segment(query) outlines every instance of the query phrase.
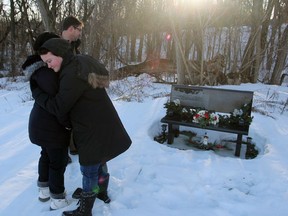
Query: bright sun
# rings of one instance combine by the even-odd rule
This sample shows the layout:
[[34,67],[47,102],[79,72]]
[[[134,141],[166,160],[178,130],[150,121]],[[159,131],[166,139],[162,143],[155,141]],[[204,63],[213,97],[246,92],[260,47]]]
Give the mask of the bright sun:
[[174,0],[175,5],[187,5],[188,7],[199,8],[206,6],[204,5],[214,4],[218,1],[216,0]]

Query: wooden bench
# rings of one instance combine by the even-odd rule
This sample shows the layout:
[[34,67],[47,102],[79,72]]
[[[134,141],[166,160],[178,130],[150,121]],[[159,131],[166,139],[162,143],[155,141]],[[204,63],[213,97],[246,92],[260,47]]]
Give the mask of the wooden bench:
[[[248,114],[251,118],[251,113],[253,98],[253,91],[244,91],[225,89],[205,87],[194,86],[178,85],[172,85],[170,97],[170,102],[176,100],[180,101],[181,106],[183,106],[188,109],[199,107],[208,111],[212,111],[229,116],[232,114],[235,109],[240,110],[243,105],[248,109]],[[223,124],[211,125],[211,124],[203,126],[201,124],[190,121],[184,121],[178,117],[176,117],[170,114],[166,113],[165,117],[161,119],[161,122],[168,124],[168,132],[167,143],[172,144],[175,138],[179,133],[179,126],[185,126],[229,133],[237,134],[235,156],[239,157],[240,155],[242,140],[242,135],[248,135],[249,131],[249,124],[243,125],[239,122],[239,126]]]

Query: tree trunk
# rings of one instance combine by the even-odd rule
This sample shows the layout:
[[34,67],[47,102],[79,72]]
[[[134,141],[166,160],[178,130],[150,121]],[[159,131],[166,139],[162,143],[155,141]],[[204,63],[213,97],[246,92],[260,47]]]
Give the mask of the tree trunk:
[[[28,36],[29,34],[28,42],[29,40],[30,44],[33,44],[34,40],[33,39],[33,33],[29,18],[28,9],[25,1],[22,1],[22,9],[23,7],[22,16],[23,16],[28,28],[26,29],[25,30],[28,31]],[[22,30],[24,31],[24,29]]]
[[245,82],[254,82],[255,77],[258,75],[260,62],[259,61],[259,54],[260,56],[259,46],[261,46],[260,41],[260,27],[261,17],[262,16],[258,15],[260,10],[261,10],[263,4],[263,0],[253,0],[252,16],[250,21],[251,23],[251,31],[249,39],[247,44],[246,45],[242,62],[240,70],[240,72],[242,75],[242,81]]
[[49,6],[46,0],[36,0],[41,16],[43,23],[44,26],[46,31],[55,32],[56,32],[55,23],[56,16],[54,17],[53,18],[52,13],[49,12]]
[[180,40],[178,36],[173,37],[177,40],[175,42],[176,58],[177,75],[177,83],[180,84],[184,84],[185,82],[184,64],[183,58],[184,56],[182,46]]
[[254,0],[253,3],[254,11],[253,15],[256,17],[254,17],[256,29],[257,29],[256,32],[255,38],[256,36],[255,43],[255,59],[254,70],[254,74],[252,74],[251,80],[253,83],[257,82],[258,76],[259,76],[260,64],[262,60],[261,37],[261,20],[263,12],[262,8],[263,2],[263,0]]
[[130,54],[130,60],[131,62],[135,62],[136,60],[136,52],[135,54],[136,50],[136,37],[135,33],[131,33],[131,39]]
[[137,56],[137,60],[138,62],[142,62],[142,55],[143,49],[144,39],[144,35],[142,34],[140,34],[139,43],[138,52]]
[[280,84],[280,80],[282,73],[283,70],[285,66],[287,56],[288,48],[288,42],[287,44],[288,38],[288,25],[287,25],[283,33],[281,38],[279,38],[279,42],[278,47],[277,57],[274,69],[272,75],[271,80],[271,84],[275,84],[279,85]]
[[11,22],[10,21],[11,33],[11,63],[11,68],[9,74],[9,75],[13,77],[16,76],[16,43],[16,39],[15,16],[15,8],[14,1],[12,0],[10,0],[10,4],[11,10],[10,18]]

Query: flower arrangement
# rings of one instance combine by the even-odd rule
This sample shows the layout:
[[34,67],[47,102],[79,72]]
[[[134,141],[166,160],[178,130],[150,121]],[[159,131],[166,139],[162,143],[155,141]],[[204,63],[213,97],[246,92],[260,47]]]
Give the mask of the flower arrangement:
[[203,127],[210,125],[220,125],[226,127],[245,127],[250,125],[253,119],[250,115],[251,110],[249,110],[250,105],[244,104],[240,109],[236,109],[228,115],[222,115],[218,114],[213,111],[209,111],[202,108],[195,108],[185,107],[180,104],[180,100],[178,99],[173,101],[169,101],[163,105],[166,110],[166,115],[170,118],[180,121],[191,122],[199,124]]
[[180,100],[178,99],[175,100],[170,102],[168,102],[164,104],[164,108],[168,109],[166,110],[166,114],[169,116],[173,116],[180,117],[182,112],[183,107],[180,104]]
[[249,104],[245,104],[239,109],[234,109],[234,111],[229,114],[231,115],[221,115],[219,119],[220,124],[221,126],[234,127],[248,127],[251,123],[253,119],[253,116],[250,116],[250,111],[251,113],[250,107],[252,107],[247,105]]
[[192,122],[200,124],[201,126],[214,125],[218,124],[219,120],[219,115],[214,112],[210,112],[202,108],[191,108],[185,107],[180,104],[180,100],[176,99],[176,100],[165,103],[163,107],[167,109],[166,112],[167,116],[168,116],[175,119],[187,122]]
[[194,116],[193,114],[193,118],[192,122],[197,123],[198,123],[203,126],[212,125],[217,125],[215,124],[219,123],[219,118],[218,114],[217,114],[213,112],[209,112],[205,110],[199,110]]

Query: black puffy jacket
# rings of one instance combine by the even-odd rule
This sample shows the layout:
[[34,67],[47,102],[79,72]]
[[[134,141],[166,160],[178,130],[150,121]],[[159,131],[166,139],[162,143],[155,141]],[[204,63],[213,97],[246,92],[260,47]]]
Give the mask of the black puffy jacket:
[[[64,126],[60,124],[56,117],[45,110],[36,103],[34,103],[33,107],[30,113],[28,129],[30,141],[35,144],[45,147],[58,148],[66,147],[69,145],[70,135],[70,131],[66,130]],[[42,61],[37,55],[33,55],[28,57],[26,61],[23,65],[23,69],[25,74],[30,80],[30,86],[31,90],[35,88],[41,88],[45,92],[51,96],[55,96],[58,90],[59,83],[57,74],[52,70],[46,67]]]

